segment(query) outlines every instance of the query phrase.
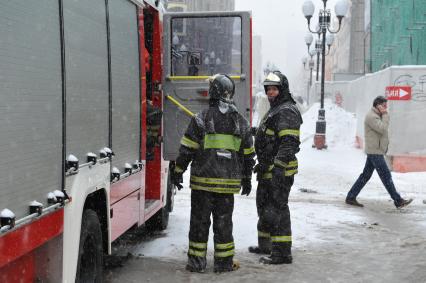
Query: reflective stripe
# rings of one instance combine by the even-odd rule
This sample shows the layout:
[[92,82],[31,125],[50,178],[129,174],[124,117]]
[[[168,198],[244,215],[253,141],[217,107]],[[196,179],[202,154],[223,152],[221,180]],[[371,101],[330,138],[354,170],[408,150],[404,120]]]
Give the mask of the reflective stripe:
[[244,151],[245,156],[246,155],[254,153],[255,150],[254,147],[250,147],[252,148],[245,148]]
[[207,149],[226,149],[231,150],[238,151],[240,150],[241,142],[241,138],[239,138],[233,135],[219,134],[207,134],[204,138],[204,148]]
[[286,167],[294,167],[298,166],[298,161],[296,160],[292,160],[294,161],[290,161]]
[[181,140],[181,144],[187,147],[191,148],[196,149],[200,148],[200,145],[196,142],[192,140],[185,136],[183,136]]
[[241,186],[241,179],[233,179],[217,178],[213,178],[199,177],[192,175],[191,174],[190,180],[198,183],[211,184],[226,185]]
[[176,173],[180,173],[184,172],[184,170],[178,166],[175,166],[174,172],[175,171]]
[[241,188],[229,188],[211,187],[207,187],[198,185],[190,184],[190,188],[194,190],[200,190],[212,192],[218,193],[235,194],[239,193],[240,189]]
[[189,249],[188,252],[189,256],[190,255],[201,257],[205,257],[207,253],[207,251],[199,251],[191,249]]
[[268,135],[273,135],[276,133],[274,131],[270,129],[266,129],[266,130],[265,134]]
[[284,175],[287,176],[292,176],[298,173],[298,169],[295,169],[291,170],[285,170],[285,171]]
[[214,256],[217,257],[227,257],[234,256],[235,252],[233,248],[232,250],[220,252],[216,252],[215,250]]
[[287,164],[286,163],[281,161],[282,160],[276,159],[274,161],[274,165],[276,165],[282,168],[288,167],[287,166]]
[[194,242],[190,241],[189,242],[189,246],[192,247],[199,249],[207,249],[207,243]]
[[262,179],[272,179],[272,173],[266,173],[262,175]]
[[234,242],[228,242],[230,243],[215,244],[215,249],[227,249],[234,248]]
[[266,238],[270,238],[270,236],[271,238],[270,233],[259,231],[258,232],[258,237]]
[[273,242],[291,242],[292,240],[292,236],[271,236],[272,243]]
[[299,137],[300,135],[300,130],[285,129],[280,131],[279,130],[278,136],[281,137],[287,135],[295,136]]

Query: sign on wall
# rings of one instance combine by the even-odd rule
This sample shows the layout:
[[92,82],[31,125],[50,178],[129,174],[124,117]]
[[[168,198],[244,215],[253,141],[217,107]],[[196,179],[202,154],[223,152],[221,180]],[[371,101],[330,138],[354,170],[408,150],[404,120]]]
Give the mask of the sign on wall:
[[385,94],[388,100],[411,100],[411,86],[388,86],[387,85]]

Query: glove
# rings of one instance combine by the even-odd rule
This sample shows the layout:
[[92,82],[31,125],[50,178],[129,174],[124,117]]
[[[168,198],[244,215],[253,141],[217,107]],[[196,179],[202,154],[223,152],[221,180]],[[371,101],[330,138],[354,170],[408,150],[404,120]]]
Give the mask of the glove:
[[258,174],[262,174],[268,171],[269,165],[264,163],[259,163],[255,165],[253,169],[254,173]]
[[245,178],[241,180],[242,190],[241,195],[246,195],[247,197],[250,193],[252,188],[251,183],[251,179],[247,178]]
[[255,165],[253,169],[254,173],[258,174],[257,175],[257,181],[260,181],[263,174],[267,172],[269,167],[270,166],[264,163],[259,163]]
[[184,187],[182,186],[183,180],[182,173],[177,173],[179,172],[172,171],[171,180],[174,185],[179,189],[177,190],[181,190]]

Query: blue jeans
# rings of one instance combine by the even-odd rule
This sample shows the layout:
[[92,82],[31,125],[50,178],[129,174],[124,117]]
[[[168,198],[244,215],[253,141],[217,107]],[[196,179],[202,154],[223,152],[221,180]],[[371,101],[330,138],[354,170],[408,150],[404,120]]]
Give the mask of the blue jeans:
[[371,154],[367,154],[367,158],[364,169],[362,173],[358,178],[347,195],[347,199],[355,199],[360,192],[372,176],[374,169],[376,169],[379,176],[386,189],[393,200],[395,204],[400,203],[402,199],[396,190],[395,186],[392,179],[391,173],[386,163],[383,155]]

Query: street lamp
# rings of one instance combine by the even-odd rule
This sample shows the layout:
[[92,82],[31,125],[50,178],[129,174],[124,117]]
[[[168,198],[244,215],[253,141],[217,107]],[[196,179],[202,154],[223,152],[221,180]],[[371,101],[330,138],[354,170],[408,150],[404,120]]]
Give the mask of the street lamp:
[[329,9],[326,9],[327,0],[322,0],[323,4],[323,9],[320,9],[318,17],[319,21],[319,25],[317,29],[313,31],[310,26],[310,21],[315,10],[315,7],[311,0],[308,0],[303,3],[302,10],[306,19],[307,19],[308,29],[311,33],[316,34],[322,39],[321,51],[322,55],[321,97],[321,104],[318,115],[318,119],[316,123],[316,132],[314,138],[314,143],[313,147],[319,149],[327,148],[325,135],[326,131],[326,127],[324,103],[324,92],[325,74],[326,36],[327,32],[331,34],[336,33],[340,30],[342,20],[346,13],[348,8],[346,0],[339,0],[335,6],[335,13],[338,19],[339,25],[336,31],[330,29],[331,13]]
[[309,62],[307,57],[303,57],[302,60],[303,65],[305,70],[306,70],[306,64],[308,64],[308,67],[310,71],[309,81],[307,87],[307,103],[309,106],[310,94],[310,89],[312,85],[312,74],[314,66],[314,62],[313,57],[316,53],[316,51],[314,50],[309,50],[309,46],[308,48],[309,53],[308,51],[310,57]]

